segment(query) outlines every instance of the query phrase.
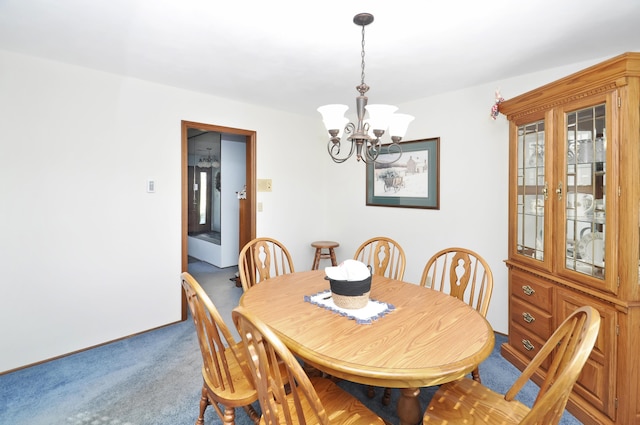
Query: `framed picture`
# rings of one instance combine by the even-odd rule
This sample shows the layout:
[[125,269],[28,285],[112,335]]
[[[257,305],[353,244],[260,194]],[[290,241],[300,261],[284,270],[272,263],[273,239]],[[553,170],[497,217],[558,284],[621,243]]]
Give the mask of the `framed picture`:
[[389,164],[398,154],[382,154],[378,157],[379,163],[367,163],[366,170],[366,205],[411,208],[439,209],[439,138],[402,142],[402,153],[399,159]]

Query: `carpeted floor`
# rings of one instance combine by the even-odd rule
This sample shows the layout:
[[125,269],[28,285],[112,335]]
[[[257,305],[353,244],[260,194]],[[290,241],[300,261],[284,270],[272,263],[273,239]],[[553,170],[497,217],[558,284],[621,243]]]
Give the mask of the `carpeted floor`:
[[[193,425],[197,417],[201,383],[201,359],[193,323],[187,321],[53,361],[0,376],[0,424],[23,425],[55,425],[59,424],[92,425]],[[236,269],[219,269],[202,262],[189,263],[189,270],[209,294],[225,319],[230,323],[230,311],[236,305],[242,290],[228,280],[235,275]],[[499,355],[499,345],[507,339],[498,333],[493,354],[479,366],[484,384],[497,391],[504,392],[518,375],[519,371]],[[400,391],[392,390],[392,404],[384,407],[380,402],[381,389],[377,391],[377,397],[371,400],[365,396],[365,386],[343,381],[339,384],[363,401],[373,410],[391,423],[399,423],[394,408]],[[530,383],[518,398],[526,404],[531,404],[538,388]],[[204,420],[208,424],[222,423],[210,407]],[[236,424],[249,425],[250,421],[242,409],[238,409]],[[421,389],[421,402],[425,408],[434,389]],[[566,412],[561,425],[572,425],[581,423]]]

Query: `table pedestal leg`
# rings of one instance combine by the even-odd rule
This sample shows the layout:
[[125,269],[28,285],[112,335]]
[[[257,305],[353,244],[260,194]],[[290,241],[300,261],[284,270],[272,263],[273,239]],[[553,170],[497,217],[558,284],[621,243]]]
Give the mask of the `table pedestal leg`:
[[422,411],[418,397],[420,393],[420,388],[405,388],[400,390],[401,393],[397,405],[397,412],[401,425],[416,425],[422,423]]

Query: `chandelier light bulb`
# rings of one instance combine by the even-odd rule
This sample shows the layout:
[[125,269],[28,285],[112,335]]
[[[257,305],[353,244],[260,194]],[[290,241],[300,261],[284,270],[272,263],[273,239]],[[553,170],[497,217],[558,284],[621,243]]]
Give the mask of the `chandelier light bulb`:
[[338,104],[331,104],[325,105],[316,109],[323,115],[323,121],[326,127],[327,131],[334,130],[342,130],[348,120],[344,115],[348,109],[348,105]]
[[415,118],[413,116],[406,114],[396,114],[391,115],[389,123],[389,136],[403,138],[405,135],[409,125]]
[[366,105],[365,108],[369,115],[369,124],[371,129],[374,130],[386,131],[389,126],[391,116],[398,108],[392,105],[376,104]]

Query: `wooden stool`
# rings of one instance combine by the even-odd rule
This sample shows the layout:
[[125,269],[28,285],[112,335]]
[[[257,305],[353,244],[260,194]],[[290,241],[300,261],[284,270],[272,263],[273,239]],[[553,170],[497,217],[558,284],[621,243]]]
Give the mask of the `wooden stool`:
[[[312,247],[316,248],[314,260],[312,267],[312,270],[318,270],[320,259],[330,259],[333,266],[337,266],[337,262],[335,254],[334,249],[339,246],[339,243],[332,241],[316,241],[310,244]],[[327,249],[329,252],[323,252],[322,249]]]

